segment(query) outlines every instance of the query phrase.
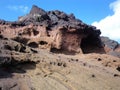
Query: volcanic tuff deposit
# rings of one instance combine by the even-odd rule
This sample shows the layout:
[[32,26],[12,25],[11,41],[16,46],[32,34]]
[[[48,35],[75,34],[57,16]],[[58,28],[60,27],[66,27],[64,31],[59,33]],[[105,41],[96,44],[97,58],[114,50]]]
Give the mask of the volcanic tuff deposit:
[[120,45],[117,41],[111,40],[107,37],[100,36],[101,32],[93,26],[85,24],[80,20],[75,18],[74,14],[67,14],[63,12],[57,10],[53,11],[46,11],[34,5],[33,6],[29,14],[19,17],[17,21],[13,22],[2,20],[0,20],[0,90],[120,90]]

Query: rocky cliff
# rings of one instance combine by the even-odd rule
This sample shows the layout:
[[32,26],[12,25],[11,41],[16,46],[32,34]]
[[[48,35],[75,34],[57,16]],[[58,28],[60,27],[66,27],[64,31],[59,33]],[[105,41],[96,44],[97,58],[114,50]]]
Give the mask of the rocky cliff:
[[[80,20],[75,18],[74,14],[67,14],[61,11],[56,10],[54,11],[46,11],[34,5],[31,10],[27,15],[19,17],[17,21],[13,22],[2,20],[0,20],[0,90],[10,90],[8,89],[17,90],[53,90],[54,84],[56,84],[55,90],[81,90],[79,89],[85,90],[91,90],[95,89],[93,84],[90,89],[86,86],[87,79],[89,75],[92,75],[88,78],[95,78],[96,82],[97,82],[96,86],[101,90],[99,86],[100,83],[98,78],[93,74],[95,72],[100,78],[105,79],[107,78],[108,82],[113,81],[117,85],[109,86],[113,84],[109,83],[108,87],[102,84],[102,90],[106,90],[106,88],[110,88],[118,90],[119,89],[115,87],[118,85],[116,79],[112,78],[111,80],[104,75],[107,75],[116,77],[120,77],[119,70],[120,72],[120,47],[119,43],[106,37],[100,37],[101,32],[93,26],[86,24]],[[83,77],[85,74],[85,78],[79,80],[83,80],[83,86],[78,82],[76,77]],[[101,73],[96,72],[96,69],[102,71],[102,76],[98,75]],[[84,74],[78,74],[81,67],[81,71]],[[44,82],[42,84],[37,78],[37,77]],[[94,84],[94,81],[88,80],[90,82]],[[49,84],[46,88],[47,82]],[[87,85],[92,85],[89,83],[87,83]],[[112,54],[114,56],[108,56]],[[105,83],[104,79],[102,83]]]
[[20,42],[33,48],[46,48],[51,51],[55,51],[52,49],[55,49],[59,51],[65,51],[77,53],[85,53],[90,51],[85,47],[92,46],[94,46],[91,48],[95,51],[94,47],[95,48],[102,49],[102,44],[100,38],[100,34],[101,34],[100,30],[96,29],[96,27],[89,25],[88,25],[84,23],[80,20],[75,18],[76,17],[72,14],[68,15],[65,13],[57,10],[53,11],[49,11],[47,12],[42,9],[38,8],[38,7],[33,5],[32,9],[31,9],[30,13],[25,16],[23,16],[19,17],[18,21],[15,22],[11,22],[1,21],[1,26],[0,30],[1,34],[8,38],[10,38],[17,41],[18,42]]
[[[109,54],[115,56],[120,57],[119,44],[118,42],[108,39],[110,38],[104,37],[100,37],[101,32],[93,26],[85,24],[81,20],[74,18],[76,17],[72,14],[69,15],[61,11],[56,10],[54,11],[46,11],[34,5],[33,6],[29,14],[22,16],[18,18],[18,21],[12,22],[7,21],[3,20],[0,20],[0,33],[1,45],[0,43],[1,52],[0,57],[1,55],[1,63],[6,61],[10,62],[11,60],[15,60],[12,58],[19,57],[20,54],[22,58],[22,53],[24,53],[22,60],[28,60],[30,59],[25,56],[29,56],[35,52],[37,52],[42,49],[54,53],[62,53],[71,55],[80,54],[96,53],[103,54]],[[14,56],[15,52],[19,54]],[[20,57],[17,59],[21,61]]]

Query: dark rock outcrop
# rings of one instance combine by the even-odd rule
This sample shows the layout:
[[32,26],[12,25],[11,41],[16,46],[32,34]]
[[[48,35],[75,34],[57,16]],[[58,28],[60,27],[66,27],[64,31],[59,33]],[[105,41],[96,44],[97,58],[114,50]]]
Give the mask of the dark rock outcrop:
[[22,44],[12,40],[8,39],[7,39],[3,37],[2,40],[0,37],[0,65],[5,64],[15,64],[28,61],[33,61],[31,54],[34,54],[36,50],[30,48]]
[[103,37],[102,35],[101,40],[104,45],[104,49],[107,54],[115,56],[120,58],[120,50],[119,43],[116,41],[112,40],[107,37]]
[[109,37],[103,37],[102,35],[101,40],[103,42],[105,47],[111,51],[111,50],[115,50],[119,45],[119,43],[115,41],[108,38]]
[[31,10],[30,13],[30,14],[34,14],[32,15],[37,14],[43,15],[47,13],[42,9],[38,7],[35,5],[33,5]]

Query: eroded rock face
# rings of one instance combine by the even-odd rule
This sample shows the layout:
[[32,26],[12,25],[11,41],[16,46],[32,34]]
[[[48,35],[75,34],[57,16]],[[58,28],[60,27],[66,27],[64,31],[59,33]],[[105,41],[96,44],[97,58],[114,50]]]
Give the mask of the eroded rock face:
[[[39,49],[43,49],[54,52],[69,53],[69,54],[84,53],[108,53],[115,50],[116,47],[117,49],[118,44],[117,42],[110,40],[107,38],[100,38],[100,34],[101,34],[100,30],[96,29],[96,27],[88,25],[84,23],[80,20],[75,18],[76,17],[72,14],[68,15],[65,13],[57,10],[53,11],[49,11],[47,12],[44,10],[34,5],[33,6],[30,12],[30,13],[25,16],[19,17],[19,20],[14,22],[9,22],[4,20],[0,20],[0,29],[1,41],[3,38],[8,38],[10,42],[9,43],[8,45],[4,44],[5,49],[13,50],[17,52],[21,52],[20,47],[24,47],[25,50],[27,46],[28,47],[33,48],[39,50]],[[21,50],[24,52],[27,52],[23,50]]]
[[109,37],[103,37],[102,35],[101,40],[102,41],[104,45],[104,49],[107,54],[112,55],[118,57],[120,57],[120,47],[119,43],[115,41],[108,38]]
[[15,64],[28,61],[35,61],[34,56],[31,55],[37,53],[37,51],[29,47],[24,45],[24,44],[11,40],[7,38],[3,38],[5,37],[1,35],[0,42],[0,65],[5,64]]
[[118,42],[117,42],[113,40],[111,40],[107,37],[101,37],[102,42],[103,42],[106,49],[106,52],[108,52],[112,50],[114,50],[119,46]]
[[[95,47],[98,47],[102,45],[99,36],[101,34],[100,30],[96,29],[96,27],[91,26],[84,23],[80,20],[76,19],[74,15],[72,14],[68,15],[65,13],[57,10],[53,11],[49,11],[47,12],[42,9],[41,9],[36,6],[34,4],[30,12],[30,13],[25,16],[21,17],[19,17],[19,20],[8,25],[7,26],[5,21],[3,26],[2,24],[0,30],[0,31],[2,35],[24,44],[33,48],[40,48],[49,50],[49,51],[54,48],[58,50],[71,52],[78,53],[83,53],[81,46],[82,44],[84,47],[82,40],[84,39],[86,40],[86,44],[90,44],[93,45],[93,43]],[[87,43],[88,40],[88,42],[90,41],[92,43]]]
[[[68,15],[65,13],[57,10],[53,11],[49,11],[47,12],[42,9],[38,8],[37,6],[33,6],[29,14],[25,16],[19,17],[19,20],[14,22],[9,22],[4,20],[0,20],[0,90],[46,90],[50,89],[50,90],[54,89],[65,90],[74,90],[72,89],[79,90],[84,89],[84,90],[88,89],[92,90],[97,87],[94,85],[100,86],[99,89],[103,88],[107,88],[114,89],[118,90],[119,82],[118,78],[120,75],[118,72],[114,72],[113,69],[120,72],[120,64],[119,60],[120,54],[120,46],[117,42],[109,40],[108,38],[101,38],[100,36],[101,32],[93,26],[88,25],[84,23],[80,20],[76,19],[73,14]],[[96,53],[107,53],[111,55],[102,54],[94,54]],[[110,80],[111,76],[108,77],[109,74],[115,77]],[[112,71],[108,69],[109,67],[113,68]],[[105,86],[106,82],[107,82],[109,86]],[[65,55],[60,53],[69,54],[70,55]],[[79,55],[81,53],[86,53],[83,55]],[[110,55],[118,56],[116,57],[110,56]],[[99,77],[103,81],[98,80]],[[95,53],[93,54],[86,54],[87,53]],[[92,81],[93,78],[96,82]],[[84,83],[81,85],[81,81]],[[91,83],[83,82],[87,81]],[[73,55],[77,53],[78,55]],[[61,54],[55,54],[59,53]]]

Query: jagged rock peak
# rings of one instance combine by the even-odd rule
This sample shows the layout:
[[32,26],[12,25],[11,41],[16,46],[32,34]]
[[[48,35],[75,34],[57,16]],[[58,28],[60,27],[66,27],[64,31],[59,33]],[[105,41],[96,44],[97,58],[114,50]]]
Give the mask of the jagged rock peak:
[[42,9],[35,5],[33,5],[31,10],[30,13],[31,14],[41,14],[42,15],[47,13]]

